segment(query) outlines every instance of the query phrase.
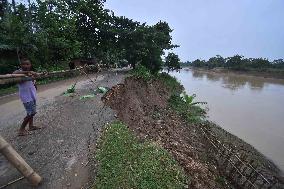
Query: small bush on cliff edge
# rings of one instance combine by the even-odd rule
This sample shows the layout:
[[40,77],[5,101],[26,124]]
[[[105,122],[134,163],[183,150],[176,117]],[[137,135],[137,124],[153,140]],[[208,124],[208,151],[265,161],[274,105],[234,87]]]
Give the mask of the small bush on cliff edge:
[[131,71],[131,74],[133,77],[142,79],[145,81],[155,80],[159,80],[163,83],[165,87],[169,87],[170,91],[176,94],[180,94],[183,90],[184,89],[182,85],[178,82],[176,78],[171,76],[168,74],[164,72],[160,73],[153,73],[148,69],[142,65],[139,65],[138,67]]
[[153,77],[153,75],[150,70],[143,66],[144,65],[140,65],[138,66],[133,70],[131,71],[131,75],[137,78],[140,78],[146,80],[144,81],[148,81],[152,79]]

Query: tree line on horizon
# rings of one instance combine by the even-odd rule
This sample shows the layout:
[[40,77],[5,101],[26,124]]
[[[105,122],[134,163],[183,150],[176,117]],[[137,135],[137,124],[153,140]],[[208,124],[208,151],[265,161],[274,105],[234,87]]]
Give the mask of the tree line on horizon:
[[182,66],[186,66],[201,67],[211,69],[220,67],[230,69],[243,71],[248,70],[257,70],[278,69],[284,69],[284,61],[283,59],[279,59],[272,61],[267,60],[269,59],[263,58],[245,58],[245,57],[241,55],[237,55],[230,57],[225,58],[219,55],[214,56],[216,57],[209,58],[209,60],[207,60],[197,59],[191,62],[190,61],[184,62],[183,61]]
[[[122,16],[116,16],[113,11],[109,10],[104,7],[105,0],[49,0],[43,1],[39,0],[33,1],[28,0],[24,5],[21,1],[16,1],[0,0],[0,74],[7,73],[14,71],[18,65],[19,61],[19,56],[24,56],[29,58],[37,69],[60,68],[69,61],[80,58],[95,58],[104,64],[110,65],[117,64],[122,64],[126,62],[134,67],[140,64],[153,72],[157,72],[162,69],[163,63],[162,56],[165,55],[165,50],[170,50],[179,46],[172,44],[172,30],[167,22],[161,21],[153,25],[147,25]],[[179,60],[177,55],[170,53],[168,60]]]

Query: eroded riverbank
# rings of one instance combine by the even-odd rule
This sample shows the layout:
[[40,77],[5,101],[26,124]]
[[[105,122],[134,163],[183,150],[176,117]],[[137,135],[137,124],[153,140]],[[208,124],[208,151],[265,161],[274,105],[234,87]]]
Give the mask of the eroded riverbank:
[[[37,123],[47,125],[45,129],[29,137],[29,142],[25,143],[23,138],[14,137],[17,127],[6,126],[0,130],[4,135],[26,159],[46,180],[40,188],[76,188],[88,185],[88,181],[93,182],[95,161],[93,156],[96,151],[90,144],[95,144],[101,128],[108,122],[113,121],[117,117],[126,124],[131,131],[142,141],[151,141],[154,145],[158,145],[169,151],[186,173],[189,178],[189,188],[233,188],[238,184],[231,178],[227,174],[219,163],[216,153],[200,129],[202,125],[188,123],[181,115],[169,108],[168,101],[172,94],[181,92],[182,88],[175,84],[173,89],[157,80],[146,82],[140,79],[127,78],[124,82],[125,73],[107,73],[106,75],[102,74],[98,77],[96,86],[89,82],[83,81],[74,97],[57,96],[48,104],[41,107]],[[281,180],[278,170],[274,165],[255,149],[246,143],[218,127],[210,124],[205,127],[226,144],[233,145],[239,151],[258,162],[255,166],[269,179],[273,180],[275,178]],[[87,94],[99,85],[111,87],[115,85],[109,93],[103,98],[104,102],[116,111],[117,115],[108,107],[102,112],[103,104],[98,96],[85,102],[79,100],[79,96]],[[6,181],[19,176],[12,171],[5,175]],[[14,188],[24,185],[28,187],[26,182],[19,182]],[[172,80],[166,84],[173,84]],[[65,85],[61,90],[66,90]],[[126,162],[121,162],[122,166]]]
[[259,77],[219,73],[196,70],[183,70],[179,73],[171,73],[171,75],[176,77],[184,86],[187,93],[190,94],[196,93],[198,101],[206,101],[209,109],[208,114],[210,120],[216,123],[229,132],[237,136],[253,146],[263,154],[277,164],[277,166],[284,170],[284,146],[284,129],[283,125],[284,119],[284,110],[283,106],[284,102],[284,80],[278,79],[268,79]]
[[[189,185],[190,188],[231,188],[243,186],[243,188],[250,188],[249,184],[236,178],[231,178],[227,172],[228,166],[224,167],[226,159],[222,159],[221,164],[219,164],[221,160],[216,151],[212,146],[203,133],[201,128],[205,127],[220,140],[224,143],[234,147],[236,153],[240,152],[250,159],[254,159],[258,164],[253,165],[260,171],[272,182],[277,176],[277,182],[282,182],[279,174],[279,170],[269,160],[248,144],[218,127],[213,124],[202,125],[195,123],[189,123],[180,115],[168,107],[168,101],[173,92],[169,87],[158,80],[147,82],[140,79],[131,78],[127,78],[124,84],[114,87],[111,92],[105,96],[105,100],[106,104],[116,111],[119,119],[125,123],[131,131],[143,141],[148,140],[158,144],[170,152],[184,169],[190,180]],[[278,183],[277,187],[284,187]],[[182,92],[180,89],[174,92]]]

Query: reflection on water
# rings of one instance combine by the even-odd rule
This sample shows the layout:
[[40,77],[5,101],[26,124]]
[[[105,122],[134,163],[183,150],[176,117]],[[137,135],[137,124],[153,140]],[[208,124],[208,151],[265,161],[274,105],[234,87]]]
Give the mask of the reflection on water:
[[208,101],[209,115],[209,119],[215,122],[228,131],[244,140],[255,147],[262,153],[272,160],[284,171],[284,96],[284,80],[276,79],[270,79],[258,77],[233,74],[231,73],[216,73],[207,71],[187,70],[182,70],[180,73],[174,72],[170,74],[174,76],[184,85],[185,89],[188,94],[197,94],[197,101]]
[[237,90],[244,87],[244,86],[248,85],[250,89],[255,90],[261,90],[265,85],[265,83],[267,79],[252,77],[250,77],[242,75],[232,74],[233,73],[228,74],[216,73],[197,70],[186,70],[186,72],[192,72],[192,76],[197,79],[203,79],[211,81],[221,81],[223,87],[226,88],[233,90]]

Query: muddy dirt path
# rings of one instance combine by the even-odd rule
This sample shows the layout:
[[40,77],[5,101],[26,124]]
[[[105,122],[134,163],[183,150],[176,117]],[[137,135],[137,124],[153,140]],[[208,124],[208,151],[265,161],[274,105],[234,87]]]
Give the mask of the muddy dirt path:
[[[124,72],[108,72],[95,75],[91,75],[91,78],[97,78],[96,84],[91,83],[87,78],[83,76],[78,78],[77,90],[74,97],[66,97],[61,95],[76,79],[70,79],[43,86],[39,89],[38,98],[38,113],[34,124],[44,127],[42,130],[33,132],[33,134],[25,137],[17,137],[17,131],[20,122],[25,113],[20,101],[15,99],[15,95],[13,95],[0,99],[0,133],[45,180],[39,188],[45,189],[78,188],[85,188],[92,183],[88,182],[93,180],[95,172],[94,165],[92,149],[94,149],[96,140],[98,136],[98,132],[105,124],[114,120],[114,112],[108,108],[102,110],[103,104],[100,99],[102,95],[99,95],[94,98],[86,100],[79,100],[80,96],[89,94],[99,86],[106,86],[110,87],[123,81],[125,74]],[[5,184],[9,181],[21,176],[0,154],[0,186]],[[31,188],[25,179],[7,188]]]

